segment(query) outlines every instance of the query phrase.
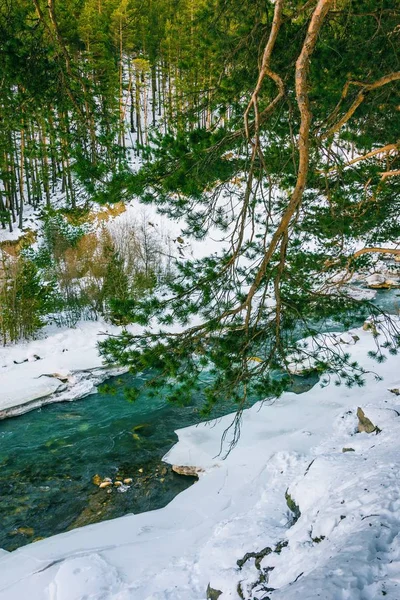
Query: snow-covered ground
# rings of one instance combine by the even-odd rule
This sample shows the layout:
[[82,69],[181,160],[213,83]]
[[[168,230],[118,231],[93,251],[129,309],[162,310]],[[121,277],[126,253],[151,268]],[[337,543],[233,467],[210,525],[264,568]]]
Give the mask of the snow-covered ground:
[[[122,371],[105,369],[97,348],[98,341],[104,338],[104,333],[116,334],[121,332],[121,328],[113,326],[101,319],[95,322],[81,322],[74,328],[50,326],[40,330],[40,339],[29,342],[21,342],[0,347],[0,419],[22,413],[47,403],[80,398],[96,391],[96,385],[112,374]],[[206,241],[186,240],[181,237],[184,224],[182,220],[173,221],[160,215],[154,206],[143,207],[137,198],[124,206],[123,211],[108,220],[100,220],[100,224],[106,222],[109,229],[118,239],[118,231],[134,224],[152,227],[165,245],[166,251],[182,260],[198,258],[221,249],[219,241],[209,237]],[[11,239],[18,239],[18,233],[15,229]],[[107,210],[102,207],[99,212]]]
[[[377,600],[386,596],[392,600],[400,599],[400,481],[399,477],[400,435],[400,396],[387,390],[400,387],[399,357],[388,354],[386,362],[378,365],[367,354],[375,345],[370,331],[353,330],[359,340],[348,348],[354,358],[383,377],[379,382],[370,374],[364,389],[329,386],[323,389],[319,386],[300,396],[287,393],[271,404],[256,405],[244,413],[240,442],[224,462],[218,455],[221,435],[233,417],[227,416],[216,422],[180,430],[178,443],[165,459],[174,464],[203,467],[200,480],[161,510],[133,515],[72,531],[22,548],[0,558],[0,600],[206,600],[208,585],[222,592],[221,599],[255,598],[262,599]],[[358,405],[379,429],[380,433],[356,433]],[[285,499],[286,491],[299,507],[301,515],[295,524]],[[237,562],[249,552],[261,552],[258,569],[252,556],[239,569]]]
[[72,400],[96,392],[96,385],[112,374],[116,373],[117,369],[105,369],[98,351],[97,344],[100,339],[104,339],[104,333],[118,333],[121,329],[101,321],[95,322],[81,322],[74,328],[59,328],[52,326],[45,328],[41,333],[40,339],[0,348],[0,418],[22,413],[47,403],[64,400]]

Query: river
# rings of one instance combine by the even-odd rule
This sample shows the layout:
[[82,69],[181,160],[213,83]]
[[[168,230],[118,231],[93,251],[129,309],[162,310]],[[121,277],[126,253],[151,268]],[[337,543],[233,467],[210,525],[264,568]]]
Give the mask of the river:
[[[177,440],[175,430],[199,422],[200,397],[189,406],[179,407],[168,404],[162,396],[152,397],[144,394],[134,403],[127,402],[123,388],[138,385],[139,379],[127,374],[108,381],[101,391],[80,401],[52,404],[26,414],[0,422],[0,547],[10,551],[33,541],[65,531],[72,528],[128,514],[152,510],[163,507],[185,488],[195,483],[196,479],[175,474],[161,459]],[[399,300],[399,290],[378,292],[376,302],[386,310],[396,313]],[[100,489],[92,480],[95,476],[133,480],[129,487]],[[227,403],[220,406],[212,416],[216,417],[234,410],[234,405]],[[310,381],[298,378],[296,392],[310,388]]]

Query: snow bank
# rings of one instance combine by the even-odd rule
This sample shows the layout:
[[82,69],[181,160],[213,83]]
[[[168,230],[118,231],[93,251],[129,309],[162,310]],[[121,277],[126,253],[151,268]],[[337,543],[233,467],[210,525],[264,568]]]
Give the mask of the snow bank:
[[[204,467],[199,482],[178,496],[165,509],[128,516],[66,533],[22,548],[0,558],[0,600],[21,600],[29,590],[29,600],[101,600],[205,600],[207,585],[223,592],[220,600],[239,598],[238,585],[244,598],[352,600],[373,600],[381,597],[400,598],[400,483],[398,476],[400,449],[400,399],[387,388],[399,388],[398,357],[389,355],[385,363],[377,365],[366,354],[375,346],[370,331],[353,331],[360,339],[350,349],[354,358],[361,361],[364,367],[376,370],[385,379],[378,381],[370,374],[364,390],[317,386],[301,396],[288,393],[270,405],[256,405],[244,413],[242,435],[238,445],[224,462],[218,457],[221,435],[233,418],[229,415],[215,422],[180,430],[178,443],[165,459],[176,464]],[[358,405],[382,431],[378,434],[355,433],[357,424],[356,411]],[[257,570],[254,558],[249,558],[240,570],[235,562],[249,553],[268,548]],[[285,499],[286,490],[302,512],[295,525]]]
[[22,413],[50,402],[75,399],[94,392],[98,384],[110,375],[121,371],[105,369],[97,348],[97,343],[105,332],[114,333],[120,332],[120,328],[111,326],[101,321],[95,322],[80,322],[75,329],[48,327],[43,330],[41,339],[0,348],[0,418]]

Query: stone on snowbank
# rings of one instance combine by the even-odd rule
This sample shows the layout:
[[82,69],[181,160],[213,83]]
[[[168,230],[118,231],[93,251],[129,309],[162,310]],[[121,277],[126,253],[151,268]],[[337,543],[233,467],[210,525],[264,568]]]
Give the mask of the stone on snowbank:
[[222,594],[223,593],[219,590],[212,588],[211,588],[210,584],[208,584],[207,591],[207,600],[218,600],[218,599]]
[[200,472],[201,473],[205,471],[203,470],[205,469],[197,467],[193,466],[186,466],[172,465],[172,471],[180,475],[198,477]]
[[357,409],[357,416],[359,420],[358,427],[358,431],[361,432],[371,433],[375,432],[377,433],[380,431],[365,415],[364,411],[359,407]]

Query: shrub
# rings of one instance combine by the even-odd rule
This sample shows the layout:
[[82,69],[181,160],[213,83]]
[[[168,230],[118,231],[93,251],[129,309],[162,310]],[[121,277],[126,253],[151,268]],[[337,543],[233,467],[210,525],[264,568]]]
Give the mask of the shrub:
[[34,337],[43,324],[43,317],[51,308],[54,295],[54,288],[50,283],[44,284],[41,280],[38,268],[33,262],[24,256],[12,257],[2,252],[1,256],[0,271],[0,331],[3,344],[21,339],[28,339]]

